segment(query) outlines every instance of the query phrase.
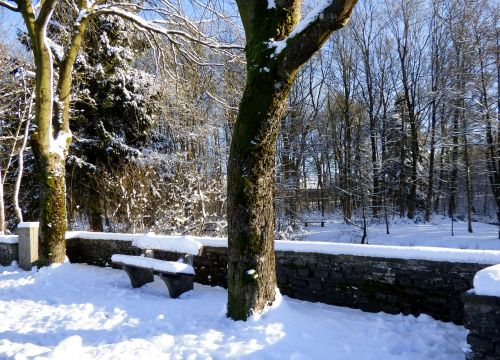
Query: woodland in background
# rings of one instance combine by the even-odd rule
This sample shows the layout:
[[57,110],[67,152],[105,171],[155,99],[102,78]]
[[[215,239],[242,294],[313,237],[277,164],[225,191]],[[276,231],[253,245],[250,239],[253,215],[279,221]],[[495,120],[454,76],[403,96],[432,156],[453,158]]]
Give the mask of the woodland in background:
[[[473,220],[496,221],[500,202],[500,171],[498,135],[500,123],[500,45],[499,8],[495,1],[447,1],[359,1],[349,27],[332,37],[318,55],[302,69],[292,89],[280,132],[276,162],[275,208],[278,234],[288,238],[304,218],[328,218],[337,215],[354,224],[388,220],[395,216],[424,221],[436,213],[469,221],[473,231]],[[244,82],[245,65],[242,59],[219,59],[199,48],[206,64],[183,61],[172,54],[170,58],[151,50],[150,39],[134,31],[121,20],[109,15],[91,25],[100,31],[89,31],[75,66],[71,129],[74,136],[66,166],[69,228],[102,231],[155,231],[160,233],[225,234],[226,168],[230,139]],[[33,80],[30,61],[24,50],[3,42],[0,47],[0,190],[6,221],[0,228],[13,229],[17,221],[37,219],[38,208],[36,172],[29,142],[23,147],[26,131],[31,129]],[[50,26],[50,30],[64,35],[64,26]],[[227,39],[239,39],[242,35],[228,30]],[[20,42],[29,47],[25,34],[19,33]],[[63,24],[62,12],[58,24]]]

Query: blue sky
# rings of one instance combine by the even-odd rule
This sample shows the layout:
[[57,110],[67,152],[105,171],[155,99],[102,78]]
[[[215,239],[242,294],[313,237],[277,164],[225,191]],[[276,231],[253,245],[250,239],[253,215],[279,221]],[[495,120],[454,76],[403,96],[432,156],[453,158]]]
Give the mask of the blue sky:
[[15,41],[16,34],[16,30],[19,29],[23,30],[25,29],[22,18],[19,14],[5,9],[0,9],[0,24],[1,22],[0,30],[3,32],[2,37],[8,42]]

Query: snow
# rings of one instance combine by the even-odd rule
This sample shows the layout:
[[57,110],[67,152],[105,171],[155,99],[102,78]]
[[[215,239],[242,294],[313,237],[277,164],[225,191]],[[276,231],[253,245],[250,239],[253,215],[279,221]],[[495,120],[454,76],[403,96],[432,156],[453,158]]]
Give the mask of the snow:
[[500,297],[500,264],[492,266],[479,271],[476,274],[473,281],[474,290],[475,294],[480,295],[493,296]]
[[385,359],[412,360],[423,359],[452,360],[464,358],[467,332],[462,326],[436,321],[424,315],[417,318],[410,316],[366,313],[357,310],[295,300],[278,296],[276,303],[260,316],[254,316],[246,322],[234,322],[226,317],[227,291],[221,288],[213,288],[196,284],[194,290],[184,294],[178,299],[169,299],[163,282],[159,279],[138,289],[133,289],[125,272],[120,270],[67,263],[60,265],[43,268],[38,271],[25,272],[14,266],[0,268],[0,359],[67,359],[69,353],[73,359],[215,359],[229,358],[258,359],[339,359]]
[[[281,40],[277,41],[271,41],[268,47],[275,47],[275,55],[278,55],[286,46],[288,39],[291,39],[305,30],[308,26],[319,18],[322,19],[325,9],[332,4],[332,0],[320,0],[311,11],[307,14],[305,18],[300,21],[294,28],[288,36]],[[269,2],[268,5],[269,8]]]
[[401,246],[349,244],[321,242],[280,241],[279,241],[275,241],[275,249],[279,251],[304,252],[318,253],[338,255],[348,255],[374,257],[422,260],[469,263],[492,264],[500,263],[500,251],[492,250],[472,250],[430,247],[413,247]]
[[115,233],[96,232],[82,231],[68,231],[66,234],[66,240],[75,239],[80,238],[78,239],[97,240],[104,240],[125,241],[132,241],[139,236],[143,236],[145,234]]
[[[72,139],[72,134],[70,130],[65,131],[61,131],[54,139],[51,132],[49,138],[49,152],[56,155],[61,158],[65,158],[65,154],[67,147],[67,143]],[[54,101],[58,101],[57,99]]]
[[[322,253],[336,255],[348,255],[374,257],[393,258],[425,260],[434,261],[459,262],[469,263],[492,264],[500,263],[500,251],[494,250],[481,250],[459,249],[417,246],[412,247],[407,246],[374,245],[310,241],[291,241],[277,240],[275,243],[275,250],[280,251]],[[214,247],[227,247],[227,239],[221,238],[196,238],[203,246]]]
[[[464,249],[500,250],[500,239],[498,239],[498,226],[479,222],[472,222],[473,233],[467,232],[467,223],[463,221],[454,221],[454,236],[451,236],[451,222],[449,218],[436,216],[429,222],[416,222],[408,220],[392,219],[390,227],[390,235],[386,234],[385,223],[375,224],[368,226],[368,243],[375,245],[384,245],[440,247]],[[328,221],[324,227],[316,226],[309,226],[296,234],[297,239],[305,241],[322,241],[342,243],[360,242],[361,236],[361,229],[342,223],[340,219],[330,220],[324,219]]]
[[[219,244],[222,239],[220,238],[207,238],[192,236],[176,236],[156,235],[152,233],[142,234],[116,233],[93,232],[83,231],[72,231],[66,233],[66,240],[81,238],[79,239],[98,240],[132,241],[132,244],[137,247],[144,249],[153,249],[177,252],[193,255],[198,255],[200,252],[204,242],[210,244],[212,240]],[[227,245],[227,239],[225,243]]]
[[183,253],[194,255],[198,255],[201,251],[202,245],[199,241],[194,240],[192,236],[171,236],[153,235],[147,234],[133,240],[132,245],[144,249],[154,249],[161,250],[178,252]]
[[[464,249],[433,246],[381,245],[374,245],[373,237],[369,234],[370,244],[339,243],[322,241],[289,241],[279,240],[275,241],[275,249],[279,251],[322,253],[326,254],[409,259],[437,261],[490,264],[500,263],[500,250]],[[81,232],[67,232],[67,239],[73,238],[132,241],[133,245],[145,249],[156,249],[198,255],[202,246],[225,248],[229,245],[226,238],[186,236],[171,236],[148,234],[127,234]],[[399,242],[393,238],[401,240],[402,235],[407,240],[412,239],[412,244],[419,244],[419,240],[431,236],[432,232],[424,232],[415,225],[414,231],[410,230],[411,226],[403,227],[392,236],[385,235],[380,237],[390,244]],[[333,227],[318,228],[316,229],[329,229],[329,231],[319,233],[324,237],[335,238],[332,234]],[[437,243],[443,243],[436,238]],[[431,243],[425,241],[426,245]],[[454,244],[451,241],[448,245]],[[495,241],[500,243],[500,239]]]
[[18,242],[18,236],[16,235],[0,235],[0,243],[5,244],[17,244]]
[[166,261],[145,257],[137,256],[133,256],[116,254],[111,257],[112,262],[116,262],[124,264],[129,265],[152,269],[158,271],[162,271],[166,272],[175,273],[189,274],[194,275],[195,273],[194,268],[190,265],[178,262]]
[[17,225],[17,227],[18,229],[23,228],[38,228],[39,226],[39,222],[22,222]]

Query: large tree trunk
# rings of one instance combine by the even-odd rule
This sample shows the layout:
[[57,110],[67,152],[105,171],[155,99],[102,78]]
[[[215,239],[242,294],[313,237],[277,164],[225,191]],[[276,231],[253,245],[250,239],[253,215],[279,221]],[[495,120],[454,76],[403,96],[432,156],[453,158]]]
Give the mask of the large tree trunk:
[[357,0],[344,0],[322,3],[313,11],[315,15],[292,33],[300,18],[301,0],[279,0],[271,2],[252,0],[236,0],[246,35],[247,81],[232,139],[228,167],[228,241],[229,251],[228,274],[228,316],[236,320],[245,320],[252,311],[260,312],[266,305],[274,302],[276,282],[274,246],[274,210],[273,206],[274,168],[277,134],[289,89],[299,69],[323,44],[333,32],[345,26]]
[[[286,104],[286,97],[294,76],[287,78],[279,78],[273,69],[269,73],[252,70],[249,65],[247,83],[241,104],[232,139],[228,169],[228,204],[227,208],[228,220],[229,257],[228,272],[228,312],[234,320],[245,320],[252,310],[260,310],[274,301],[276,284],[274,245],[274,171],[276,143],[280,119]],[[282,84],[278,90],[274,84]]]
[[41,264],[60,263],[64,262],[66,251],[65,233],[67,229],[66,206],[65,164],[65,159],[55,155],[51,155],[47,156],[41,155],[38,150],[34,150],[39,170],[39,175],[42,193],[41,198],[40,229],[40,240],[39,255]]
[[[40,232],[39,259],[41,264],[59,263],[64,262],[65,252],[66,213],[65,198],[65,159],[64,155],[53,153],[54,137],[52,122],[54,113],[53,104],[53,63],[51,51],[47,44],[46,29],[37,25],[34,29],[31,37],[36,68],[35,105],[35,122],[37,128],[32,137],[32,148],[36,159],[41,187],[40,206]],[[27,9],[25,16],[29,18],[30,13]]]
[[[18,1],[19,9],[22,15],[30,37],[35,65],[35,121],[36,129],[32,138],[32,147],[37,163],[42,192],[40,198],[41,209],[40,224],[40,241],[39,252],[41,264],[58,263],[63,262],[65,258],[65,234],[67,226],[65,190],[65,161],[71,138],[71,133],[69,129],[70,95],[72,80],[71,72],[82,41],[88,20],[88,16],[76,23],[71,40],[59,68],[58,86],[54,87],[54,68],[53,57],[47,36],[47,27],[58,0],[47,0],[42,3],[37,15],[30,1]],[[84,4],[81,0],[78,7],[82,8]]]

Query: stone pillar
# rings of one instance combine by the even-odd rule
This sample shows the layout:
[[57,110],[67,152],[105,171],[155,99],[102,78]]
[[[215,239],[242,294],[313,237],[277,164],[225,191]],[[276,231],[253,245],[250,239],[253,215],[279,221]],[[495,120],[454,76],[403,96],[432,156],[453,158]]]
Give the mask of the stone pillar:
[[18,225],[17,229],[18,235],[18,246],[19,266],[23,269],[29,271],[38,259],[38,242],[39,222],[23,222]]
[[473,292],[466,292],[462,297],[464,304],[464,325],[469,331],[467,341],[472,350],[466,354],[466,360],[491,360],[500,359],[500,297],[491,296],[477,295]]

